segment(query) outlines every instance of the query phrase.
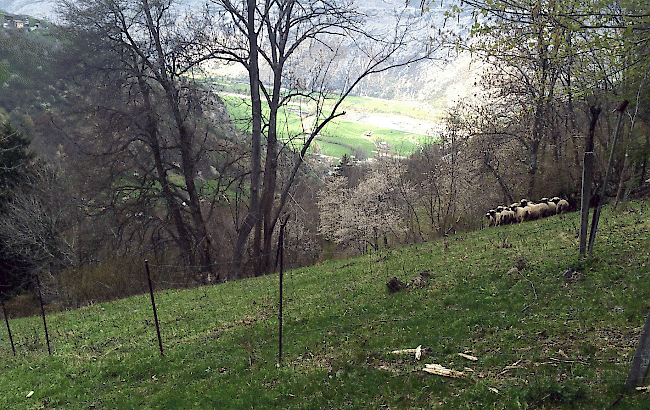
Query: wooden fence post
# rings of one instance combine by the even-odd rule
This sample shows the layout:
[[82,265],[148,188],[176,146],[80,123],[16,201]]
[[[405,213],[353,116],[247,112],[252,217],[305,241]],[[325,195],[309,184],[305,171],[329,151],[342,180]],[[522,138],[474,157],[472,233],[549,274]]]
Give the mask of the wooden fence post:
[[625,385],[625,390],[629,391],[642,384],[648,372],[650,364],[650,314],[648,314],[644,327],[641,334],[640,338]]
[[581,221],[579,249],[580,255],[585,256],[587,247],[587,234],[589,223],[589,209],[593,179],[594,151],[593,153],[595,128],[601,109],[601,107],[590,107],[591,115],[591,120],[585,148],[584,157],[581,199]]
[[289,214],[286,214],[282,223],[280,229],[278,241],[278,261],[280,266],[279,279],[279,308],[278,315],[279,323],[278,362],[277,366],[280,367],[282,360],[283,331],[283,266],[284,244],[284,230],[286,225],[288,221]]
[[606,195],[606,190],[612,166],[614,154],[618,137],[619,136],[623,113],[630,101],[624,100],[619,103],[615,111],[619,112],[617,124],[606,171],[606,173],[598,200],[598,204],[594,211],[594,213],[589,240],[588,254],[591,254],[597,231],[600,214],[604,199]]

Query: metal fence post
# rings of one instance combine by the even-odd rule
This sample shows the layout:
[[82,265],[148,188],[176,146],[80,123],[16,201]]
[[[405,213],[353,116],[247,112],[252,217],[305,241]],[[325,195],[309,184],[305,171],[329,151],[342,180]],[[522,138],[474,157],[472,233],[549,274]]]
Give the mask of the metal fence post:
[[150,271],[148,263],[148,260],[144,260],[148,282],[149,289],[152,306],[157,335],[161,357],[164,355],[162,342],[157,313],[154,297],[152,281],[151,280]]

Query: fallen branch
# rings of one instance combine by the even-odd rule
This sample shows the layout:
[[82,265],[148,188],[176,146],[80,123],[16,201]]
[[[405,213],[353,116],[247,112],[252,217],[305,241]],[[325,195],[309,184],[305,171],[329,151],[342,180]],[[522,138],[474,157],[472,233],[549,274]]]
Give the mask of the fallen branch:
[[395,350],[390,353],[397,354],[415,354],[415,359],[420,360],[423,354],[426,350],[425,348],[424,350],[420,344],[417,348],[413,349],[407,349]]
[[460,372],[450,369],[448,369],[438,364],[425,364],[424,371],[429,373],[446,377],[457,378],[464,378],[465,376],[464,372]]
[[498,375],[502,375],[508,371],[514,369],[521,367],[519,365],[522,361],[521,359],[510,365],[505,367]]
[[477,357],[462,353],[458,353],[459,356],[466,359],[473,361],[477,361],[478,359]]

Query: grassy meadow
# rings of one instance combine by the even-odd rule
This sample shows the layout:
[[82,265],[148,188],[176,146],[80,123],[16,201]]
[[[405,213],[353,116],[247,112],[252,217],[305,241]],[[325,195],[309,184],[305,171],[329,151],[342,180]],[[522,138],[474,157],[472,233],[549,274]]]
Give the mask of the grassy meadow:
[[[331,121],[322,131],[310,148],[311,153],[316,149],[319,154],[340,158],[344,155],[356,155],[354,148],[363,150],[368,158],[375,156],[377,149],[375,143],[386,142],[388,148],[388,152],[395,155],[407,156],[419,150],[421,145],[431,141],[431,136],[383,128],[376,126],[362,124],[338,118]],[[431,118],[425,110],[414,108],[407,104],[402,104],[392,101],[361,97],[348,97],[345,110],[354,110],[363,112],[395,114],[407,116],[413,118]],[[294,138],[292,145],[299,148],[300,136],[309,131],[308,120],[304,125],[298,113],[300,107],[282,107],[279,112],[279,137],[287,142]],[[225,95],[222,97],[231,116],[233,123],[242,130],[250,131],[250,101],[245,98]],[[263,115],[268,115],[268,109],[265,104],[263,108]],[[372,137],[365,137],[364,133],[372,131]]]
[[[190,290],[162,291],[155,293],[165,355],[160,356],[148,294],[47,316],[53,354],[47,355],[41,317],[10,320],[18,355],[13,357],[4,323],[0,328],[0,359],[2,363],[0,409],[247,409],[251,408],[314,409],[590,409],[607,407],[621,392],[650,304],[650,201],[625,203],[618,210],[604,209],[593,256],[586,260],[578,257],[579,214],[573,213],[522,224],[491,228],[426,243],[389,249],[351,259],[326,261],[316,266],[285,272],[283,347],[282,364],[278,365],[278,274]],[[385,283],[394,276],[406,283],[424,270],[431,273],[424,286],[389,294]],[[625,396],[615,408],[638,409],[650,407],[650,392],[635,392]],[[422,372],[426,363],[435,363],[463,373],[464,378],[449,378]],[[392,354],[392,350],[414,348],[421,345],[427,352],[418,362],[413,355]],[[561,275],[570,267],[577,271],[568,279]],[[476,356],[476,362],[458,355]]]

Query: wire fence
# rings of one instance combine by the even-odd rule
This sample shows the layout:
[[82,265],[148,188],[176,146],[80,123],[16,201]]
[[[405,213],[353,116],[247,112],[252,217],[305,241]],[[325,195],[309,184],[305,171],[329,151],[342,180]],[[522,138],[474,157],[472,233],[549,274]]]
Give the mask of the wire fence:
[[[361,306],[355,302],[356,295],[369,289],[385,293],[385,283],[393,276],[405,277],[427,269],[429,259],[424,253],[443,252],[446,245],[442,242],[419,245],[423,262],[411,261],[408,270],[391,258],[400,250],[386,250],[331,264],[332,276],[327,289],[319,289],[332,297],[328,300],[309,295],[319,288],[310,286],[309,268],[285,272],[280,264],[281,275],[239,281],[236,287],[228,283],[202,287],[182,294],[174,289],[187,287],[182,274],[187,267],[171,264],[142,263],[142,297],[146,297],[145,288],[150,285],[151,308],[146,308],[150,313],[130,316],[128,310],[122,315],[114,314],[109,318],[103,317],[104,308],[91,305],[83,319],[122,329],[118,334],[127,335],[136,327],[134,339],[155,351],[157,346],[160,352],[183,348],[184,342],[203,338],[210,342],[212,335],[223,332],[238,325],[260,324],[240,346],[240,351],[223,352],[234,360],[250,360],[261,348],[261,342],[252,341],[258,335],[265,334],[258,339],[278,341],[277,360],[282,361],[284,343],[295,358],[297,349],[292,344],[295,339],[306,339],[315,333],[313,321],[324,326],[320,331],[321,339],[329,333],[354,335],[371,325],[392,324],[395,331],[411,334],[409,326],[427,321],[434,323],[443,315],[459,313],[448,309],[444,311],[420,310],[416,319],[410,312],[398,309],[402,314],[396,316],[393,311],[381,311],[372,306]],[[624,374],[629,365],[630,356],[614,363],[609,359],[600,361],[592,356],[560,352],[562,345],[559,340],[550,340],[539,334],[523,335],[532,344],[547,343],[550,350],[545,353],[528,354],[523,351],[504,351],[484,352],[482,360],[489,363],[497,358],[520,367],[534,367],[542,364],[552,366],[576,364],[614,367],[619,370],[606,372],[592,377],[612,379],[612,374]],[[90,350],[105,355],[115,351],[125,343],[120,337],[102,342],[96,334],[92,345],[80,341],[91,338],[78,332],[63,317],[66,313],[59,313],[53,318],[53,353]],[[10,320],[3,306],[6,328],[0,335],[0,340],[8,340],[0,345],[2,355],[17,354],[26,358],[44,348],[49,339],[35,327],[36,321],[20,322],[18,334],[12,332]],[[449,354],[448,347],[453,346],[461,353],[473,349],[469,340],[429,329],[430,334],[422,335],[420,339],[402,340],[402,346],[385,346],[386,350],[415,347],[437,338],[429,353],[433,355]],[[559,229],[551,225],[530,224],[526,232],[503,231],[501,237],[517,242]],[[534,278],[522,276],[528,286],[528,294],[535,296],[530,305],[534,306],[544,302]],[[345,275],[346,269],[360,269],[368,273],[365,283],[356,283]],[[577,237],[579,228],[573,219],[560,219],[562,229]],[[633,351],[635,342],[621,339],[611,340],[617,348]],[[469,233],[447,241],[476,239],[480,233]],[[582,327],[578,318],[564,318],[568,326]],[[146,304],[140,299],[137,308],[128,305],[130,310],[145,309]],[[510,294],[512,298],[523,297],[518,289]],[[198,318],[209,318],[208,323],[197,323]],[[227,307],[239,298],[236,308]],[[395,297],[393,303],[400,304],[400,299]],[[622,383],[626,380],[619,376],[617,380]],[[88,332],[99,328],[89,327]],[[177,303],[174,298],[183,299]]]

